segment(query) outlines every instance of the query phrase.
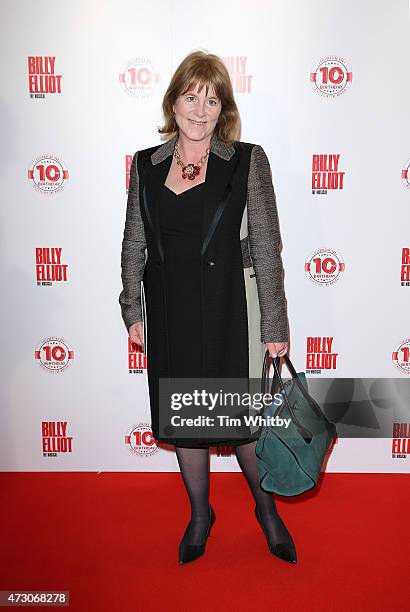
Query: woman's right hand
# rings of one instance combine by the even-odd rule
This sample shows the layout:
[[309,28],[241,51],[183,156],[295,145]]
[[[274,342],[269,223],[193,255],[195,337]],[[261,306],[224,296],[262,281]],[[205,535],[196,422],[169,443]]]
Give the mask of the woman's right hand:
[[135,322],[137,323],[132,324],[129,329],[129,336],[131,341],[136,344],[144,348],[143,324],[143,322]]

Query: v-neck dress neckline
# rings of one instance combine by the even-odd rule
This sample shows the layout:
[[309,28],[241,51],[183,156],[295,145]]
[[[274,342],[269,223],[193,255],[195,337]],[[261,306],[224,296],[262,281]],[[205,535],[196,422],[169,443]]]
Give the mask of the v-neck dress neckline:
[[188,189],[179,193],[179,194],[176,193],[170,188],[166,185],[164,183],[163,187],[172,193],[175,197],[179,197],[187,193],[196,188],[204,185],[205,183],[205,181],[201,182],[203,183],[199,183]]

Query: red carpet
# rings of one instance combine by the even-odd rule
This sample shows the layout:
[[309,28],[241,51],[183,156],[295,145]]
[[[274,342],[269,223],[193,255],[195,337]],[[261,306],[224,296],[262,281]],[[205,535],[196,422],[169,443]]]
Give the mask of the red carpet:
[[290,610],[325,611],[410,609],[408,596],[409,550],[408,512],[410,499],[409,475],[375,474],[325,474],[317,491],[289,500],[277,498],[277,505],[296,543],[299,563],[294,567],[272,556],[253,513],[254,504],[243,475],[239,473],[211,473],[211,499],[217,518],[204,556],[187,565],[179,566],[177,559],[177,548],[189,518],[189,508],[180,473],[1,473],[1,510],[2,542],[0,590],[70,590],[71,611],[89,612],[154,610],[162,606],[171,611]]

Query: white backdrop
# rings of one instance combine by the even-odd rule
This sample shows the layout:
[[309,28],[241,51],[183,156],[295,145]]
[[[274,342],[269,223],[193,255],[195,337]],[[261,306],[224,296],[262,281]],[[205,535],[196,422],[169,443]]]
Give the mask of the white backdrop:
[[[318,362],[322,353],[307,354],[311,339],[319,337],[321,348],[332,347],[325,368],[308,373],[308,377],[409,377],[409,294],[410,200],[409,77],[409,8],[407,0],[326,1],[318,0],[190,3],[174,0],[146,2],[74,0],[69,3],[1,1],[2,36],[1,155],[2,202],[1,235],[2,314],[1,463],[2,471],[178,471],[173,446],[156,447],[149,434],[149,403],[145,363],[132,360],[118,301],[121,288],[120,253],[126,206],[127,169],[134,151],[160,143],[155,127],[161,123],[161,100],[173,72],[186,53],[201,47],[222,57],[230,70],[243,125],[241,140],[262,144],[270,159],[280,219],[291,337],[291,358],[298,371]],[[393,448],[393,440],[338,440],[327,465],[328,472],[408,472],[406,422]],[[212,471],[239,471],[235,455],[212,449]]]

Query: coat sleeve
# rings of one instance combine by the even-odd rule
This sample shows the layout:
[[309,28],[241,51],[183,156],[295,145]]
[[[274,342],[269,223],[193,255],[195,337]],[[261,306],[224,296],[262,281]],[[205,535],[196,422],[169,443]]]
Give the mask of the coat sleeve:
[[131,163],[125,225],[123,235],[121,255],[121,268],[122,290],[119,296],[122,318],[128,331],[131,324],[143,321],[141,299],[141,282],[144,275],[146,240],[143,221],[141,215],[139,197],[139,180],[137,170],[138,150],[134,155]]
[[261,342],[285,342],[289,341],[289,335],[285,293],[283,285],[283,268],[280,250],[281,240],[275,194],[269,162],[264,149],[259,145],[255,144],[252,148],[248,181],[247,200],[249,248],[256,279],[261,317]]

